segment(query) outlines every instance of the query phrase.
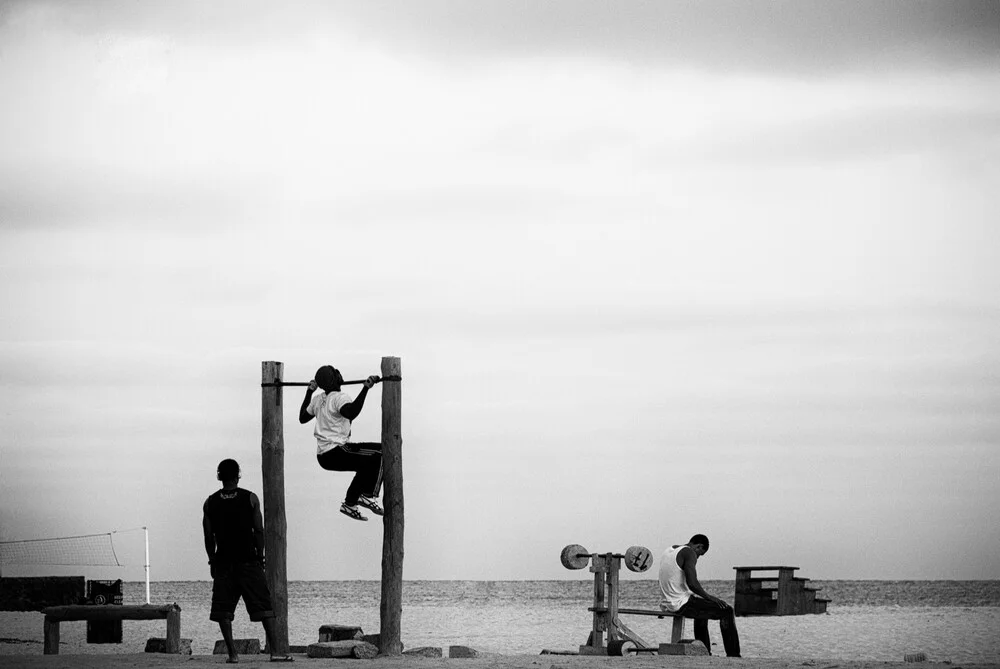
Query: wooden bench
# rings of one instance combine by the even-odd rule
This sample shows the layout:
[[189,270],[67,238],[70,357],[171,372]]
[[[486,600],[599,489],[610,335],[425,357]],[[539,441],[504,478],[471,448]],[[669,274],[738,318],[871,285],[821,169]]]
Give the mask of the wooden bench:
[[58,654],[60,639],[60,623],[66,621],[106,621],[166,619],[167,632],[166,637],[166,653],[180,653],[180,607],[175,603],[168,605],[71,605],[49,607],[42,610],[44,617],[44,654]]

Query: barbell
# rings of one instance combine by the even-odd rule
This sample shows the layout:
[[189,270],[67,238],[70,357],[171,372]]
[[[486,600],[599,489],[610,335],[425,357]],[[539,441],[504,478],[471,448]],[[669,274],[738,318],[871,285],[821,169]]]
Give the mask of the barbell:
[[[560,560],[565,569],[578,570],[587,567],[592,557],[600,554],[592,553],[579,544],[573,544],[563,547],[560,556]],[[652,565],[652,556],[650,550],[643,546],[633,545],[623,554],[611,554],[615,557],[624,558],[625,565],[631,572],[646,572]]]

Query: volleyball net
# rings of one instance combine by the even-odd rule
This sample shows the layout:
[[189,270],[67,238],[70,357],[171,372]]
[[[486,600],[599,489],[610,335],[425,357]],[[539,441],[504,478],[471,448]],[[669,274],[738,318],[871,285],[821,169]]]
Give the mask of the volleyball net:
[[31,566],[51,565],[62,566],[126,567],[130,566],[128,561],[121,558],[121,550],[116,550],[115,536],[120,534],[141,531],[145,533],[145,561],[146,600],[149,604],[149,548],[148,531],[146,527],[126,529],[104,533],[51,538],[5,541],[0,541],[0,566],[18,565]]
[[119,560],[114,547],[113,532],[101,534],[81,535],[77,536],[0,542],[0,565],[58,565],[81,566],[123,566]]

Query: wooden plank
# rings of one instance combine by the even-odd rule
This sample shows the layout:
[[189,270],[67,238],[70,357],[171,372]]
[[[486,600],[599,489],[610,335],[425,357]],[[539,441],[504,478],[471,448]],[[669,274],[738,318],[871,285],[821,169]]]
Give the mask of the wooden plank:
[[71,621],[92,620],[101,621],[166,619],[170,613],[176,610],[179,615],[180,607],[175,604],[169,605],[70,605],[51,607],[42,610],[43,615],[54,621]]
[[[266,575],[275,616],[274,629],[274,648],[271,652],[278,655],[288,654],[287,581],[287,526],[285,509],[284,459],[282,388],[278,386],[262,387],[262,434],[261,449],[263,482],[262,503],[264,516],[265,538]],[[262,363],[262,383],[281,382],[283,373],[283,362],[266,361]]]
[[[637,615],[654,616],[660,618],[682,618],[683,616],[673,612],[658,610],[647,610],[627,608],[618,608],[616,613],[620,614]],[[589,607],[588,610],[594,612],[604,613],[610,610],[606,607]]]
[[794,614],[797,602],[797,597],[793,588],[793,572],[795,568],[789,567],[784,567],[779,569],[777,615],[784,615]]
[[738,571],[742,570],[765,571],[765,570],[770,571],[786,569],[796,570],[800,568],[798,567],[781,565],[782,566],[741,566],[733,567],[733,569]]
[[[383,502],[384,509],[380,617],[381,655],[400,656],[402,652],[401,631],[404,544],[404,510],[401,425],[401,382],[382,383],[382,425],[381,440],[383,452],[384,489]],[[381,377],[401,376],[401,363],[399,357],[383,357],[381,361]]]

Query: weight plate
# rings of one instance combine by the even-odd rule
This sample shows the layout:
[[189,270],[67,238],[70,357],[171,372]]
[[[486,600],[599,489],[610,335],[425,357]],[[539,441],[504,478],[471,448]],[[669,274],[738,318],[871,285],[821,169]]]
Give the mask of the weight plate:
[[560,559],[563,566],[568,569],[574,570],[583,569],[589,564],[590,558],[590,553],[583,546],[576,544],[566,545],[561,553]]
[[645,572],[651,567],[653,562],[651,553],[648,548],[641,546],[630,546],[625,554],[625,562],[626,566],[630,571],[637,572]]

